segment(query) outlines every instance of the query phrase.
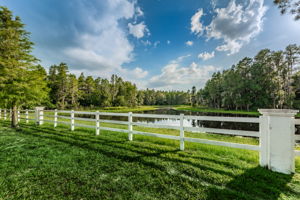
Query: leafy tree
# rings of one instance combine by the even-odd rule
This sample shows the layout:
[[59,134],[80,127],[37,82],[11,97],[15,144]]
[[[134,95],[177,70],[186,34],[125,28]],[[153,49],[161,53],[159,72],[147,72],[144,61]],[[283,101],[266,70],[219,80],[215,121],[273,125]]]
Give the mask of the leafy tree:
[[[293,81],[292,86],[293,84],[293,89],[295,92],[295,96],[296,100],[299,100],[300,98],[300,71],[296,72],[293,76]],[[299,105],[295,105],[295,106],[298,110],[300,108]]]
[[78,101],[79,97],[78,80],[75,75],[71,74],[68,76],[69,84],[68,82],[69,88],[69,101],[72,108],[77,108],[79,105]]
[[299,67],[299,47],[296,45],[290,45],[283,51],[272,51],[268,49],[264,49],[258,52],[254,58],[245,58],[240,61],[230,69],[215,73],[210,80],[208,80],[204,88],[200,92],[201,104],[216,108],[237,109],[245,109],[247,110],[261,108],[292,108],[295,97],[300,98],[298,95],[300,90],[299,79],[299,74],[297,71]]
[[111,94],[112,100],[111,100],[113,105],[117,104],[116,103],[115,100],[117,96],[118,95],[120,82],[122,82],[122,79],[116,75],[114,73],[111,77],[111,83],[110,81],[111,87]]
[[111,97],[110,84],[108,80],[106,79],[102,79],[101,82],[101,92],[102,90],[101,95],[101,100],[100,98],[101,103],[100,105],[104,107],[111,106],[112,106]]
[[288,12],[295,16],[294,18],[295,20],[299,20],[300,18],[300,1],[298,0],[275,0],[272,2],[277,5],[281,12],[281,14],[286,14]]
[[37,59],[31,54],[33,45],[29,38],[30,34],[24,29],[25,25],[23,24],[18,16],[14,17],[11,11],[4,7],[0,7],[0,95],[1,103],[6,107],[12,108],[12,127],[18,127],[17,113],[17,109],[22,106],[29,105],[36,105],[44,101],[47,97],[48,88],[46,84],[44,71],[42,69],[40,65],[36,65]]
[[196,98],[196,87],[194,86],[192,87],[191,96],[191,104],[192,106],[196,106],[197,103]]
[[140,105],[144,105],[144,95],[143,91],[137,91],[137,104]]
[[96,85],[94,80],[92,76],[87,76],[85,80],[85,86],[86,86],[84,91],[85,103],[86,106],[91,105],[89,106],[94,106],[96,104],[95,95],[95,89]]
[[49,79],[49,88],[51,89],[50,94],[53,103],[62,109],[65,109],[68,104],[68,96],[70,91],[70,87],[68,79],[69,75],[68,67],[66,63],[61,63],[58,65],[54,65],[50,67],[49,72],[48,81]]

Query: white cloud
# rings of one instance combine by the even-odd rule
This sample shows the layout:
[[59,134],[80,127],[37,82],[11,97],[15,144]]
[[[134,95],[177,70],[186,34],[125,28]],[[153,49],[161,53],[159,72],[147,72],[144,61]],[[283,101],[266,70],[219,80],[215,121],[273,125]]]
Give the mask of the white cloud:
[[148,40],[141,40],[141,43],[145,46],[151,46],[152,43]]
[[[73,47],[65,49],[64,53],[70,58],[79,63],[83,67],[91,69],[96,69],[104,71],[111,70],[115,68],[119,67],[124,63],[132,61],[132,56],[133,46],[129,42],[124,34],[124,32],[117,28],[112,28],[104,31],[98,36],[93,35],[89,34],[81,35],[78,39],[81,45],[78,47]],[[110,40],[112,36],[114,36],[114,40]]]
[[[130,42],[129,37],[128,29],[126,25],[130,22],[136,24],[137,15],[142,16],[142,10],[138,8],[138,4],[136,0],[90,0],[86,1],[78,0],[72,0],[72,4],[68,1],[59,1],[59,6],[63,8],[68,8],[68,12],[55,12],[55,18],[64,20],[52,20],[45,17],[45,13],[41,12],[35,13],[41,18],[37,27],[41,26],[41,22],[46,25],[43,34],[36,40],[38,44],[36,51],[41,57],[44,66],[48,66],[62,62],[67,63],[70,67],[70,72],[79,75],[82,71],[86,75],[95,77],[110,78],[112,74],[117,74],[126,80],[142,83],[142,78],[146,77],[148,72],[141,67],[131,68],[127,67],[126,63],[132,62],[134,58],[134,44]],[[39,8],[41,5],[38,3],[33,3],[32,8]],[[46,4],[42,6],[43,10],[47,8]],[[148,40],[146,44],[152,44]],[[50,30],[59,30],[54,32]]]
[[140,38],[144,37],[144,35],[148,33],[149,35],[149,29],[148,31],[146,24],[145,26],[144,22],[142,22],[138,24],[134,24],[128,23],[129,33],[133,35],[135,37],[139,39]]
[[192,16],[191,21],[191,32],[196,34],[200,36],[202,34],[204,26],[203,28],[203,26],[201,22],[200,21],[201,18],[203,14],[203,9],[200,9]]
[[171,60],[170,63],[180,63],[185,59],[191,56],[191,54],[186,54],[188,55],[180,56],[174,60]]
[[171,90],[171,89],[180,90],[185,90],[190,89],[191,86],[194,85],[199,88],[203,86],[210,77],[212,73],[219,69],[218,68],[210,65],[206,66],[201,66],[193,62],[187,66],[182,66],[181,61],[185,58],[191,56],[190,55],[182,56],[170,62],[165,66],[161,69],[161,74],[154,76],[149,81],[147,86],[151,88]]
[[136,11],[136,15],[139,16],[143,16],[144,14],[140,7],[138,5],[135,10]]
[[155,41],[153,44],[154,48],[156,48],[160,43],[160,41]]
[[207,60],[213,58],[215,56],[215,52],[214,51],[210,53],[206,52],[204,52],[199,54],[198,57],[199,58],[203,60]]
[[142,79],[144,78],[148,75],[148,71],[143,69],[139,67],[133,68],[135,69],[131,69],[119,67],[117,68],[115,68],[114,71],[113,71],[109,73],[103,73],[103,71],[96,70],[78,69],[71,69],[70,72],[78,76],[83,72],[86,76],[92,76],[96,78],[97,77],[105,78],[110,79],[111,75],[114,74],[115,74],[123,78],[124,80],[129,81],[136,84],[139,88],[146,88],[145,84],[147,83]]
[[[78,14],[78,18],[84,20],[85,29],[81,30],[77,30],[75,40],[77,42],[63,50],[66,60],[73,68],[81,69],[96,70],[106,73],[111,73],[116,69],[121,68],[122,64],[132,61],[133,56],[132,54],[134,47],[128,40],[126,31],[119,26],[119,21],[122,19],[133,19],[135,12],[134,3],[130,2],[127,0],[106,0],[95,3],[93,6],[85,2],[77,0],[79,9]],[[99,10],[101,7],[101,14],[99,14]]]
[[224,43],[216,48],[216,50],[221,51],[229,51],[228,55],[230,55],[239,52],[240,48],[245,44],[246,44],[259,33],[262,31],[263,22],[263,18],[265,13],[267,9],[264,5],[264,0],[250,0],[247,5],[237,4],[235,0],[231,0],[227,7],[223,8],[219,8],[215,9],[216,15],[211,22],[206,28],[206,35],[208,39],[212,38],[217,39],[222,39]]
[[143,68],[137,67],[133,69],[124,69],[124,68],[117,70],[116,74],[120,74],[120,76],[124,77],[129,80],[132,80],[135,84],[135,80],[144,78],[148,75],[148,71],[146,70],[141,69]]
[[172,42],[169,40],[167,40],[167,44],[170,44]]
[[138,67],[136,67],[132,72],[132,73],[134,76],[135,77],[139,79],[146,77],[148,75],[148,71],[142,69]]
[[193,41],[187,41],[185,44],[188,46],[193,46],[194,42],[193,44]]

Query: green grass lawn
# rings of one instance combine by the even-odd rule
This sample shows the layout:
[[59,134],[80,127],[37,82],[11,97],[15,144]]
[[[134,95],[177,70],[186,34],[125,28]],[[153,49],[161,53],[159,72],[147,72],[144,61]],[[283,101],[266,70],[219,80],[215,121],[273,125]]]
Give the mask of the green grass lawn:
[[[0,199],[111,199],[273,199],[300,199],[300,162],[297,158],[296,174],[288,175],[272,172],[258,166],[258,152],[202,144],[186,143],[186,151],[179,151],[179,142],[175,141],[143,136],[134,136],[134,141],[128,141],[125,133],[102,131],[99,136],[95,136],[95,131],[91,129],[76,128],[73,132],[69,131],[69,127],[61,125],[54,129],[52,123],[39,126],[21,123],[20,128],[16,130],[9,128],[9,122],[0,121]],[[215,138],[229,141],[236,140],[241,143],[256,143],[256,140],[231,137],[225,138],[214,136]],[[169,130],[165,130],[164,133],[176,134]],[[198,137],[209,137],[204,134]]]

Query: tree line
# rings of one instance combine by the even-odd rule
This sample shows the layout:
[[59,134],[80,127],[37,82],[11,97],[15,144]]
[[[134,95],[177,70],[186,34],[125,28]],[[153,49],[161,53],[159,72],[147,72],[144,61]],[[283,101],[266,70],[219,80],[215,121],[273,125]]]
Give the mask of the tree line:
[[82,73],[78,78],[69,72],[67,64],[61,63],[58,65],[54,65],[50,67],[47,77],[47,83],[50,90],[49,96],[48,107],[57,107],[63,109],[68,108],[91,107],[125,106],[132,107],[140,105],[165,105],[186,104],[190,104],[190,96],[189,92],[177,91],[159,91],[151,89],[142,90],[138,90],[135,84],[124,80],[120,77],[116,75],[112,75],[110,79],[102,78],[94,78],[91,76],[86,76]]
[[245,57],[232,67],[221,72],[217,72],[212,75],[212,78],[207,81],[203,89],[198,90],[196,96],[196,103],[210,107],[215,108],[254,110],[258,108],[289,108],[298,107],[297,100],[300,99],[300,77],[299,66],[300,46],[294,45],[289,45],[282,51],[272,51],[268,49],[264,49],[258,52],[254,58]]

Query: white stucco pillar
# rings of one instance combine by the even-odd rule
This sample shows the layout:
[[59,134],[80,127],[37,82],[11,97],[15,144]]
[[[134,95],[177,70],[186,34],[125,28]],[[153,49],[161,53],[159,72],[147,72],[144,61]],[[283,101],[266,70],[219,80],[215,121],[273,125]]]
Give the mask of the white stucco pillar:
[[260,118],[260,165],[266,167],[270,170],[287,174],[293,173],[295,170],[294,149],[295,141],[295,126],[294,117],[299,110],[279,109],[259,109],[259,111],[262,115]]

